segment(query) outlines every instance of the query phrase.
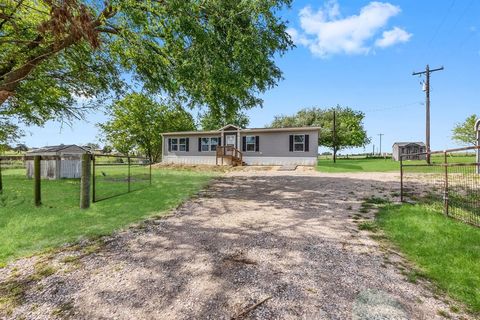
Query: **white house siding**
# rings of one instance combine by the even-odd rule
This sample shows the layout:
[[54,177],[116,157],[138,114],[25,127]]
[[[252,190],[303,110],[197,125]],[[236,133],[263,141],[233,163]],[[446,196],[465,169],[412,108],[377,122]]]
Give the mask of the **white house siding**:
[[165,163],[170,164],[174,164],[195,165],[200,164],[215,165],[216,163],[216,159],[215,155],[209,156],[196,156],[168,155],[163,157],[162,162]]
[[315,166],[317,162],[317,157],[259,157],[247,156],[242,159],[248,165],[294,165],[311,166]]

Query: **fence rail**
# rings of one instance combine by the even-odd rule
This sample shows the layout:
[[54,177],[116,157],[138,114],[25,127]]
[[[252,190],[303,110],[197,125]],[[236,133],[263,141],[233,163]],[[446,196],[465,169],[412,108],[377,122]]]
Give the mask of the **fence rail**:
[[474,152],[479,152],[480,147],[474,147],[458,148],[441,151],[430,152],[430,164],[414,158],[420,159],[428,153],[404,154],[400,156],[400,179],[401,189],[400,196],[402,202],[414,202],[427,203],[440,209],[448,216],[480,227],[480,160]]

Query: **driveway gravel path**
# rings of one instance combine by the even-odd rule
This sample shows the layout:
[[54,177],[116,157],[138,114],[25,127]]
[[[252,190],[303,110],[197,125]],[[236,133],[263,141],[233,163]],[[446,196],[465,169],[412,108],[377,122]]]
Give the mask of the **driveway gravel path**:
[[[449,313],[448,301],[438,299],[428,283],[412,283],[407,281],[408,264],[400,257],[370,237],[368,231],[359,231],[356,217],[363,199],[372,195],[390,197],[398,190],[398,175],[388,173],[328,174],[298,170],[294,172],[254,172],[242,171],[229,173],[217,179],[196,197],[184,203],[167,217],[156,218],[85,247],[62,250],[46,260],[57,270],[27,289],[21,302],[8,317],[14,319],[51,319],[62,318],[83,319],[436,319],[442,319],[442,312]],[[18,260],[0,271],[0,280],[10,278],[15,271],[18,278],[26,277],[42,257]],[[371,212],[362,214],[361,220],[373,217]],[[450,317],[468,319],[456,313]]]

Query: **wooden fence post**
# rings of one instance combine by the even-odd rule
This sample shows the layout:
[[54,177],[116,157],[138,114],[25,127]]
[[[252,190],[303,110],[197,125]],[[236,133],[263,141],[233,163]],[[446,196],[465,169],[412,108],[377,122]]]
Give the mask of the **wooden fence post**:
[[401,154],[400,153],[399,159],[400,157],[400,201],[403,202],[404,200],[404,195],[403,188],[404,190],[403,181],[403,158]]
[[448,173],[448,162],[447,151],[444,151],[444,167],[445,172],[444,191],[444,211],[447,216],[449,215],[449,192]]
[[37,207],[41,205],[41,156],[36,155],[38,156],[34,156],[34,202]]
[[90,186],[91,174],[91,157],[88,153],[82,155],[82,171],[81,175],[80,198],[80,208],[85,209],[89,208],[90,204],[90,192],[91,184]]
[[2,174],[1,163],[1,157],[0,160],[0,194],[2,194],[3,190]]
[[131,177],[130,166],[131,164],[130,157],[127,157],[128,165],[128,193],[132,192],[131,191],[131,185],[130,187]]

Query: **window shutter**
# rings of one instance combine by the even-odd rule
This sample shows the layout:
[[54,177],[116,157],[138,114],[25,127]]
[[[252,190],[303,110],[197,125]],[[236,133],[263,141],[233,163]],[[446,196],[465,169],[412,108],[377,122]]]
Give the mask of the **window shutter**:
[[259,150],[259,136],[256,136],[255,139],[255,151],[258,152]]
[[186,152],[189,152],[189,138],[186,138]]
[[242,139],[242,151],[245,152],[246,150],[246,136],[243,136]]
[[293,144],[294,139],[293,135],[290,135],[289,138],[289,151],[292,152],[293,152],[293,146],[294,142]]
[[307,133],[305,136],[305,147],[304,151],[307,152],[309,151],[309,136]]
[[171,152],[171,138],[168,138],[168,151]]
[[198,151],[201,152],[202,151],[201,148],[201,139],[199,136],[198,141]]
[[222,140],[221,137],[218,137],[218,146],[222,146],[222,142],[220,141]]

